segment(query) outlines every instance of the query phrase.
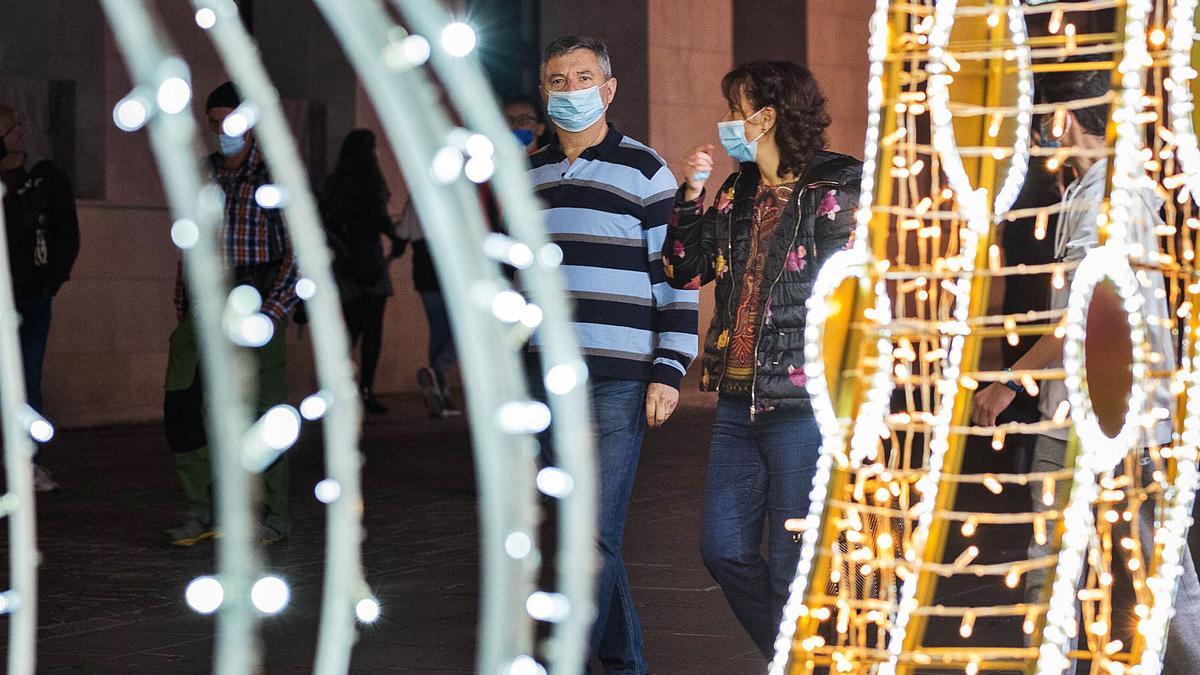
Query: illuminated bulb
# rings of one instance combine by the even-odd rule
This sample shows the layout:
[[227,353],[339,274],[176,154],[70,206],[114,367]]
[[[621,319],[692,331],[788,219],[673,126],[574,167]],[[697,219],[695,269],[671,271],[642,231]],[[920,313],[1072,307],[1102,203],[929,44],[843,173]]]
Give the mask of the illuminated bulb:
[[489,157],[473,157],[467,161],[463,170],[464,175],[472,182],[478,184],[484,183],[490,179],[494,173],[495,167],[494,161]]
[[462,153],[457,148],[446,146],[438,150],[433,159],[431,166],[431,174],[435,181],[444,185],[452,183],[458,179],[463,172],[464,160]]
[[210,614],[216,611],[222,603],[224,598],[224,590],[222,584],[212,576],[202,576],[190,581],[185,590],[185,599],[188,605],[195,611],[201,614]]
[[148,106],[142,98],[135,94],[130,94],[115,105],[113,113],[113,118],[117,127],[126,132],[136,131],[146,124],[150,114]]
[[1045,518],[1042,516],[1037,516],[1034,520],[1034,536],[1035,542],[1039,545],[1045,545],[1047,540],[1047,528]]
[[486,136],[482,134],[472,134],[465,140],[465,148],[469,156],[476,158],[490,159],[493,157],[495,148],[491,140]]
[[554,623],[561,621],[569,615],[570,606],[566,597],[560,594],[537,591],[528,597],[526,603],[526,611],[535,620]]
[[1054,502],[1055,485],[1053,479],[1049,477],[1044,477],[1042,481],[1042,504],[1048,507],[1053,506]]
[[993,11],[988,15],[987,20],[987,25],[992,28],[995,28],[999,26],[1001,17],[999,11]]
[[515,291],[509,289],[497,293],[492,300],[491,311],[498,319],[506,323],[515,323],[521,320],[526,307],[526,303],[523,297]]
[[531,553],[533,544],[531,537],[527,533],[520,531],[510,533],[506,538],[504,544],[506,553],[513,559],[523,559]]
[[284,194],[282,190],[273,184],[265,184],[258,187],[255,192],[255,201],[261,208],[268,209],[274,209],[280,207],[284,199]]
[[462,57],[467,55],[476,47],[476,35],[474,30],[468,25],[462,22],[455,22],[448,25],[442,30],[441,37],[442,48],[450,55],[456,57]]
[[524,269],[530,266],[533,262],[534,258],[532,250],[524,243],[516,242],[508,250],[507,255],[509,264],[519,269]]
[[1166,41],[1166,34],[1162,28],[1157,27],[1151,31],[1149,35],[1149,39],[1151,44],[1156,47],[1161,47]]
[[217,16],[213,10],[207,7],[197,10],[194,18],[197,25],[204,30],[208,30],[215,26],[217,20]]
[[1008,588],[1016,588],[1020,581],[1020,573],[1019,569],[1014,567],[1006,574],[1005,583]]
[[556,498],[563,498],[573,490],[574,482],[570,474],[556,467],[546,467],[537,472],[536,483],[539,490],[548,496]]
[[315,296],[317,285],[312,279],[306,277],[302,277],[296,282],[295,291],[298,297],[302,300],[308,300]]
[[259,439],[269,447],[278,450],[284,450],[294,444],[298,437],[301,423],[299,412],[290,405],[283,404],[272,407],[264,414],[259,425]]
[[549,409],[545,404],[534,401],[521,402],[513,401],[502,405],[497,414],[500,428],[507,433],[526,433],[535,434],[545,430],[549,426],[551,419],[551,414]]
[[278,613],[286,607],[290,599],[290,590],[285,581],[276,576],[266,576],[255,582],[251,589],[251,602],[260,612],[270,615]]
[[226,116],[222,124],[222,132],[229,136],[239,137],[245,134],[256,122],[256,116],[251,108],[244,104]]
[[1067,23],[1064,29],[1065,43],[1064,47],[1067,52],[1073,52],[1077,48],[1076,31],[1076,26],[1072,23]]
[[187,250],[194,246],[197,242],[199,238],[199,229],[196,223],[189,219],[181,219],[174,222],[170,232],[173,243],[182,250]]
[[301,403],[299,409],[301,416],[305,419],[311,421],[317,420],[324,416],[328,410],[329,406],[329,397],[327,393],[323,392],[319,392],[306,397]]
[[1002,429],[997,429],[993,436],[991,443],[991,446],[994,451],[999,451],[1003,449],[1005,444],[1006,432]]
[[532,329],[537,328],[543,320],[543,312],[539,306],[535,304],[529,303],[524,308],[521,315],[520,322],[523,326]]
[[262,299],[257,289],[252,286],[243,284],[238,286],[231,290],[227,300],[230,309],[240,315],[249,315],[259,311],[262,304]]
[[503,675],[546,675],[546,669],[530,656],[522,655],[514,659],[512,663],[507,666]]
[[963,524],[961,528],[961,532],[964,537],[970,537],[975,534],[977,527],[977,518],[974,516],[969,516]]
[[557,244],[549,243],[541,248],[539,252],[539,258],[544,266],[551,268],[555,268],[563,262],[563,251]]
[[264,314],[257,313],[250,316],[244,317],[237,325],[237,329],[231,337],[237,345],[247,347],[260,347],[266,345],[274,335],[274,322]]
[[429,58],[431,54],[431,47],[429,43],[423,36],[417,35],[410,35],[400,43],[401,49],[403,54],[410,64],[417,66],[423,65]]
[[355,613],[358,620],[363,623],[372,623],[378,619],[381,613],[378,601],[373,598],[365,598],[357,602],[355,608]]
[[1063,17],[1063,9],[1055,9],[1052,13],[1048,25],[1048,30],[1050,34],[1056,34],[1061,29]]
[[317,500],[325,504],[329,504],[337,500],[341,494],[341,485],[335,480],[327,478],[322,480],[317,483],[314,489],[314,494]]
[[970,637],[973,633],[973,628],[975,620],[975,613],[968,611],[964,613],[960,626],[959,631],[960,636],[965,639]]
[[169,114],[176,114],[183,111],[191,100],[192,91],[188,82],[179,77],[171,77],[164,80],[159,86],[156,97],[158,108]]
[[49,442],[53,438],[55,431],[53,426],[46,420],[39,416],[33,419],[29,425],[28,431],[32,439],[40,443],[44,443]]
[[983,478],[983,484],[991,493],[998,495],[1002,493],[1003,489],[1002,483],[993,476],[989,474]]
[[544,383],[546,388],[550,393],[558,395],[565,395],[574,389],[579,384],[579,373],[576,367],[566,364],[559,364],[549,369],[544,379]]

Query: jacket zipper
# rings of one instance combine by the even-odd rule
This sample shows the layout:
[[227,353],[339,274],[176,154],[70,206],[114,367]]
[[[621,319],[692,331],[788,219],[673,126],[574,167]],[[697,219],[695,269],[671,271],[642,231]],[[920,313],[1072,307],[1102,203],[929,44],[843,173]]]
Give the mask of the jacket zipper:
[[[778,273],[768,290],[763,310],[760,314],[756,331],[752,367],[751,401],[750,410],[750,420],[754,423],[756,416],[756,395],[759,346],[762,336],[762,331],[765,325],[766,306],[770,301],[775,287],[780,280],[786,268],[786,253],[785,258],[781,265]],[[834,187],[841,185],[834,181],[816,181],[800,188],[800,193],[796,199],[797,209],[795,227],[787,249],[789,253],[798,235],[802,220],[800,209],[800,202],[810,188],[825,186]]]

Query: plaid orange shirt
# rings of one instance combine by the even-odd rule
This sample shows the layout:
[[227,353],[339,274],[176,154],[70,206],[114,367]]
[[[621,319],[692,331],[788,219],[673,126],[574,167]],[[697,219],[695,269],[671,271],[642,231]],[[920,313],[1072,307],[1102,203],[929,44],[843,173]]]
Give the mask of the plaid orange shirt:
[[[290,240],[284,226],[282,211],[278,209],[264,209],[255,201],[255,192],[261,186],[272,182],[263,155],[255,142],[245,160],[239,167],[227,167],[219,154],[211,156],[214,178],[225,194],[224,216],[221,230],[225,263],[233,270],[270,263],[278,263],[279,269],[263,300],[262,313],[281,322],[300,301],[295,292],[298,272]],[[175,302],[181,316],[185,310],[182,260],[177,271]]]

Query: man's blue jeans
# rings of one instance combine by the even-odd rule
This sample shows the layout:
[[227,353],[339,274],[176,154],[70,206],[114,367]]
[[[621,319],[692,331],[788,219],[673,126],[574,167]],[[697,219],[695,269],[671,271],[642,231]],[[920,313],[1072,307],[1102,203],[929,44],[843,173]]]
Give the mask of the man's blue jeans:
[[624,527],[646,425],[645,412],[647,382],[594,377],[590,389],[596,434],[596,455],[599,486],[599,541],[600,565],[597,575],[597,616],[591,639],[592,652],[600,659],[606,673],[616,674],[645,675],[648,671],[640,622],[630,591],[630,584],[622,557]]
[[35,295],[16,301],[16,308],[20,318],[19,332],[27,402],[35,410],[42,412],[42,378],[43,366],[51,320],[52,296],[48,289],[44,289]]
[[[807,517],[812,483],[821,443],[821,435],[811,412],[776,411],[758,415],[755,422],[750,422],[750,401],[722,396],[718,403],[709,460],[700,548],[703,562],[719,585],[739,621],[765,656],[770,658],[790,585],[796,572],[800,546],[785,528],[786,519]],[[765,521],[767,533],[767,559],[760,552]]]

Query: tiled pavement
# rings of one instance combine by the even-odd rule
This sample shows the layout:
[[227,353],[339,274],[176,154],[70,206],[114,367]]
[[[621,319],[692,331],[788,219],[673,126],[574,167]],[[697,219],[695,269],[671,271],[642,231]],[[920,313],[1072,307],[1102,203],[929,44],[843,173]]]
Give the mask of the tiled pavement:
[[[213,619],[191,613],[181,595],[189,579],[212,571],[212,545],[176,550],[160,543],[160,531],[176,524],[178,502],[165,442],[158,426],[66,431],[46,450],[45,460],[64,489],[38,498],[38,520],[42,547],[39,672],[136,673],[198,673],[211,671]],[[471,673],[477,604],[476,519],[472,464],[465,421],[424,419],[416,399],[391,399],[392,413],[368,421],[364,443],[367,462],[364,476],[366,540],[363,553],[369,580],[381,600],[383,615],[375,625],[364,628],[354,654],[354,672]],[[656,674],[746,675],[761,672],[764,664],[732,616],[697,556],[697,530],[712,410],[710,400],[690,395],[668,427],[649,433],[627,527],[626,558],[645,630],[648,657]],[[269,549],[270,567],[288,580],[294,593],[287,611],[264,622],[266,673],[311,672],[319,608],[323,545],[323,510],[311,492],[320,475],[321,449],[312,434],[293,449],[292,497],[297,526],[294,537]],[[980,583],[945,588],[943,601],[982,592]],[[1010,625],[989,626],[981,620],[975,635],[1014,634]],[[956,625],[937,631],[952,634]]]

